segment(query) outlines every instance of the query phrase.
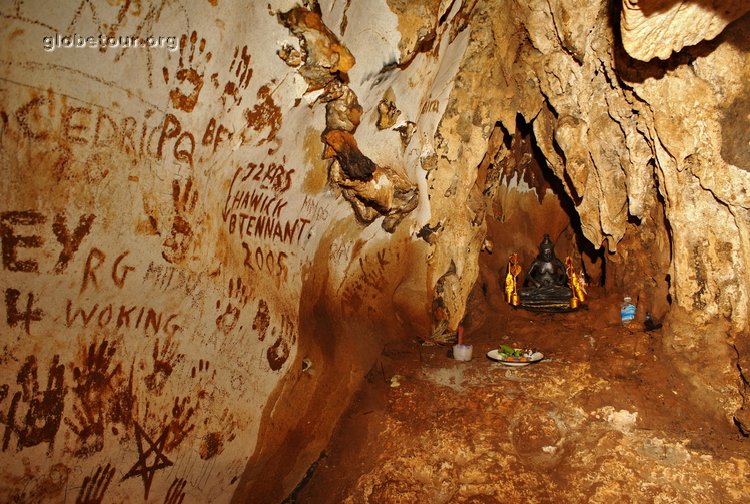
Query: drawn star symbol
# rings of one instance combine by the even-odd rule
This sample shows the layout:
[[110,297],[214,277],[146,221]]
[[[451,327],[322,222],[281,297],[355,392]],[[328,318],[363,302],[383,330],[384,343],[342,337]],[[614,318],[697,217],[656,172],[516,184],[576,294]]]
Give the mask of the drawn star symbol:
[[[140,475],[143,480],[145,491],[145,500],[148,496],[154,475],[156,471],[173,465],[173,462],[168,459],[163,453],[163,449],[170,426],[165,427],[155,444],[152,440],[137,422],[134,421],[137,446],[139,457],[137,461],[121,481]],[[153,464],[148,465],[148,459],[154,453]],[[143,439],[148,445],[148,449],[144,452]]]

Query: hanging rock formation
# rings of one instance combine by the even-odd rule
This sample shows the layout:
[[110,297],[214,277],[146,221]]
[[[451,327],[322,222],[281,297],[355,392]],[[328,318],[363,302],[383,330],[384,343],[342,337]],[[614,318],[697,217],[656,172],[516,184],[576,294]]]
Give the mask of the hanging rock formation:
[[642,61],[647,61],[655,57],[665,60],[685,47],[694,45],[705,40],[713,40],[730,23],[750,10],[750,6],[745,2],[737,0],[717,0],[698,2],[679,0],[623,0],[621,15],[621,32],[623,45],[631,56]]
[[300,38],[304,64],[298,70],[309,84],[308,91],[324,90],[318,100],[326,102],[326,129],[321,138],[326,146],[323,159],[333,159],[329,176],[330,181],[342,188],[343,197],[351,203],[359,221],[367,224],[384,214],[383,229],[391,233],[404,216],[416,208],[418,202],[416,186],[410,182],[406,176],[391,168],[378,166],[360,151],[353,134],[360,122],[362,110],[353,91],[346,83],[347,77],[346,72],[356,63],[351,54],[324,24],[319,11],[314,11],[299,7],[288,12],[279,14],[279,19],[292,33]]
[[[106,501],[180,500],[252,502],[259,495],[278,501],[287,496],[322,452],[340,416],[387,340],[409,338],[429,343],[452,343],[475,285],[487,284],[490,297],[509,251],[528,259],[545,231],[558,238],[558,252],[575,255],[607,292],[627,292],[665,321],[665,348],[680,373],[694,385],[694,400],[745,432],[749,432],[750,284],[750,159],[747,148],[750,106],[750,27],[743,2],[626,2],[478,0],[269,1],[270,5],[226,0],[185,4],[155,0],[68,4],[26,0],[1,6],[0,152],[3,316],[4,336],[0,376],[1,500],[60,501],[66,494],[90,495],[95,485]],[[125,47],[124,35],[140,37],[155,47]]]

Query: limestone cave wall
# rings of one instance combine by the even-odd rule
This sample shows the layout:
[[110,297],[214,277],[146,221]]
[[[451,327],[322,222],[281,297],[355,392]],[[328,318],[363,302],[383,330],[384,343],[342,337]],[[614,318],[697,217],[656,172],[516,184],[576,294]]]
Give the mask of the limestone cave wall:
[[[559,199],[568,214],[582,264],[593,279],[603,281],[607,293],[631,294],[639,302],[641,318],[648,311],[667,319],[671,329],[664,341],[685,379],[696,384],[696,401],[710,400],[717,416],[747,431],[747,419],[743,403],[747,388],[743,370],[747,368],[748,283],[740,272],[747,262],[747,171],[742,160],[747,148],[735,148],[745,129],[738,117],[748,91],[745,82],[748,21],[740,7],[728,13],[703,4],[699,10],[708,18],[722,17],[728,27],[712,40],[699,42],[700,22],[690,29],[658,22],[670,17],[650,17],[652,35],[642,42],[654,45],[680,39],[674,50],[689,46],[665,61],[654,59],[655,53],[638,53],[646,62],[635,59],[623,48],[623,38],[637,38],[623,21],[629,15],[619,4],[574,2],[478,2],[465,6],[471,36],[449,107],[439,129],[443,138],[460,134],[461,141],[437,163],[480,166],[473,191],[485,194],[485,220],[495,238],[494,248],[501,251],[518,250],[528,257],[534,253],[532,243],[517,232],[530,224],[538,234],[557,230],[566,220],[546,203],[546,197]],[[523,124],[531,124],[534,140],[555,183],[549,188],[534,175],[533,163],[519,163],[514,142],[497,138],[524,135]],[[533,208],[550,218],[524,218],[509,230],[495,210],[509,191],[517,201],[513,209]],[[700,361],[705,354],[719,356],[711,370],[701,369]],[[526,184],[507,183],[497,192],[494,179],[526,180]],[[443,245],[448,256],[452,241],[436,239],[436,257]],[[467,293],[475,278],[465,274],[461,289]],[[491,286],[494,269],[481,280]],[[484,259],[484,263],[502,267],[502,261]],[[604,255],[587,253],[591,244]],[[465,314],[458,308],[454,324]]]
[[[629,293],[667,323],[665,343],[699,402],[710,396],[718,417],[750,432],[744,399],[750,358],[747,267],[750,260],[748,213],[748,20],[741,5],[726,10],[708,1],[695,4],[705,23],[658,25],[679,2],[636,3],[481,0],[267,2],[124,0],[55,3],[21,0],[0,5],[0,149],[3,327],[0,414],[2,432],[0,494],[5,502],[59,501],[69,496],[123,502],[187,501],[254,502],[258,495],[276,501],[288,495],[320,454],[357,386],[389,338],[447,343],[470,313],[469,295],[495,295],[509,252],[530,259],[543,232],[553,234],[563,255],[572,254],[603,294]],[[158,47],[122,47],[121,36],[162,37]]]

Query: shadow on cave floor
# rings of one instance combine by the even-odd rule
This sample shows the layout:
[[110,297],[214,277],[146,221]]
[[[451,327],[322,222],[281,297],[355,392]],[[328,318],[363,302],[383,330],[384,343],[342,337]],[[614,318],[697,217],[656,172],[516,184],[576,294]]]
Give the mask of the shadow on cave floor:
[[[595,293],[586,310],[568,314],[535,314],[513,309],[501,303],[486,303],[467,328],[466,343],[474,346],[471,362],[454,361],[446,347],[420,345],[413,341],[389,347],[367,377],[356,400],[340,423],[335,436],[307,480],[286,502],[321,503],[665,502],[743,502],[750,493],[750,445],[731,426],[684,402],[688,385],[673,371],[661,348],[662,329],[650,332],[620,326],[617,298],[596,299]],[[502,343],[542,351],[546,359],[529,367],[509,368],[485,358],[485,353]]]

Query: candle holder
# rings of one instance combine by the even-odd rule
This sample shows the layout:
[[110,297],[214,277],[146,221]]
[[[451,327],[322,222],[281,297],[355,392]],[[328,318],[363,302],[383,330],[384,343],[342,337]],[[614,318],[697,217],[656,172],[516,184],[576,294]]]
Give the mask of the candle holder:
[[455,360],[462,361],[470,361],[472,357],[473,345],[457,344],[453,346],[453,356]]

